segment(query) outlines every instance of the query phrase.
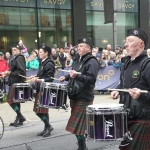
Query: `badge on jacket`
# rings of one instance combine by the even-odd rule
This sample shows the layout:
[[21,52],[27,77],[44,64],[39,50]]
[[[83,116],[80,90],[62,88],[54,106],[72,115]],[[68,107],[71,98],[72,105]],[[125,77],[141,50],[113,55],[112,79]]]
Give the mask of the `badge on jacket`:
[[139,72],[140,71],[136,70],[134,71],[133,72],[132,78],[133,76],[133,78],[137,78],[139,74]]

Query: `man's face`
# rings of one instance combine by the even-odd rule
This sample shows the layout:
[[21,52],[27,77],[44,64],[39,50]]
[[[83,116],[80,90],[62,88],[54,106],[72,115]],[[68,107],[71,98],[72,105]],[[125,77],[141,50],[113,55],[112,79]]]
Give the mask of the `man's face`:
[[13,47],[12,50],[12,55],[15,56],[21,53],[20,50],[15,47]]
[[79,55],[82,56],[89,52],[90,52],[90,46],[84,43],[80,43],[82,44],[78,44],[77,47]]
[[140,49],[144,47],[144,42],[142,40],[135,36],[130,36],[126,38],[125,46],[127,53],[127,55],[132,57],[137,56],[138,52],[139,54]]

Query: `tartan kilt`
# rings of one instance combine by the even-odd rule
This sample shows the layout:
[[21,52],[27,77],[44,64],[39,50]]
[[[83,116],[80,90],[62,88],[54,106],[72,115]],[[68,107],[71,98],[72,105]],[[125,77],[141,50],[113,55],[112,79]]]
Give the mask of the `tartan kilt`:
[[133,139],[134,140],[130,141],[129,145],[125,146],[119,146],[119,149],[122,150],[150,150],[150,120],[131,120],[133,121],[128,121],[128,126],[130,133],[131,131],[131,136]]
[[36,93],[36,94],[35,98],[36,96],[35,100],[33,110],[36,114],[39,113],[40,113],[44,114],[49,112],[49,109],[48,108],[38,107],[37,103],[38,101],[38,99],[40,95],[40,93]]
[[74,134],[79,135],[84,135],[86,130],[87,125],[86,124],[86,108],[88,105],[92,105],[93,103],[94,102],[90,102],[76,101],[70,100],[71,114],[70,118],[69,118],[67,126],[66,125],[66,130]]

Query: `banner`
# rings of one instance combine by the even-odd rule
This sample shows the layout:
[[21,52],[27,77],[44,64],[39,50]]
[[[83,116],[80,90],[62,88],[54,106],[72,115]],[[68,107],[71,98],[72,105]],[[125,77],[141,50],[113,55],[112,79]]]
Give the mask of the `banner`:
[[103,0],[104,6],[104,11],[105,23],[103,24],[112,23],[114,19],[114,5],[113,0]]
[[[110,65],[111,66],[104,67],[106,68],[101,68],[98,73],[97,78],[95,85],[94,91],[95,90],[107,90],[109,88],[117,88],[115,87],[119,84],[120,74],[120,69],[116,68],[115,67]],[[61,69],[57,70],[56,69],[55,76],[54,78],[60,78],[60,77],[65,75],[69,73],[68,72],[62,71],[61,70]],[[29,70],[31,71],[27,71],[27,76],[34,75],[38,74],[37,73],[37,71],[33,71]],[[57,80],[54,80],[53,83],[61,83]],[[64,70],[69,70],[69,68],[65,68]],[[63,81],[63,84],[67,84],[66,80],[64,83]]]

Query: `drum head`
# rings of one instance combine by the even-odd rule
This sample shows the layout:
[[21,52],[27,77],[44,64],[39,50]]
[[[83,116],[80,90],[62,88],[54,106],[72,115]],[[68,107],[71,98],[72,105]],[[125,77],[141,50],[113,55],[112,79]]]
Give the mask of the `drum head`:
[[13,86],[16,87],[30,87],[32,85],[29,83],[14,83]]
[[87,108],[87,112],[97,112],[101,113],[110,112],[114,112],[117,111],[115,112],[121,111],[125,108],[124,107],[123,108],[124,104],[117,104],[103,103],[104,104],[99,104],[89,105]]

